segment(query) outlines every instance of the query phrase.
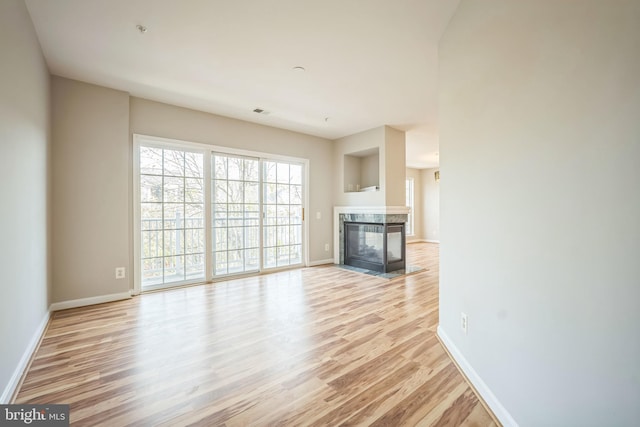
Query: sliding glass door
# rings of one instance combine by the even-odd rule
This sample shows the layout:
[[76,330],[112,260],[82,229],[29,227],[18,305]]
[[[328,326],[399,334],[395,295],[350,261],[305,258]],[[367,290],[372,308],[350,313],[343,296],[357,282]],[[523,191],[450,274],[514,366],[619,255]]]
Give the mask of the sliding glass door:
[[219,153],[213,153],[212,160],[213,270],[214,277],[229,274],[244,273],[266,269],[302,264],[302,214],[303,210],[302,185],[302,164],[237,156]]
[[136,279],[136,288],[142,290],[204,281],[226,276],[301,265],[304,259],[304,190],[305,162],[270,158],[264,155],[241,155],[197,144],[168,143],[158,138],[136,136],[136,169],[134,174],[136,185],[136,234],[134,238],[139,269]]
[[272,268],[294,265],[302,263],[302,231],[303,209],[302,186],[302,165],[293,163],[278,161],[263,161],[263,189],[264,199],[263,208],[264,225],[263,229],[264,239],[264,268]]
[[140,147],[139,187],[140,205],[141,278],[143,287],[164,284],[205,279],[204,263],[205,256],[204,199],[204,154],[179,150],[148,147]]
[[215,152],[212,156],[212,179],[213,275],[218,276],[256,271],[260,270],[260,176],[259,171],[260,163],[259,159],[233,156]]

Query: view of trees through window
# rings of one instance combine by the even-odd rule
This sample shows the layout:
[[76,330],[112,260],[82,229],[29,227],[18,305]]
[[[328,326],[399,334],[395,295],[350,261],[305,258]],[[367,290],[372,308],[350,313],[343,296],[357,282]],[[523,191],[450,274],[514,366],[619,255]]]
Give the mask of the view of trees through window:
[[[203,280],[208,276],[212,277],[293,265],[302,264],[303,170],[302,164],[219,153],[210,154],[211,180],[205,183],[205,160],[209,153],[144,146],[140,146],[139,163],[141,286],[145,287],[170,283]],[[205,196],[209,192],[211,220],[205,221]],[[208,245],[211,270],[206,274],[207,262],[205,249]],[[211,241],[205,246],[206,235],[210,229]]]
[[204,278],[204,185],[203,154],[183,151],[146,147],[140,147],[140,193],[141,233],[142,283],[148,285]]
[[263,264],[266,269],[302,263],[302,165],[266,160],[262,162],[263,173],[260,181],[260,160],[217,153],[213,156],[213,179],[214,275],[220,275],[254,271],[260,269],[260,186],[263,194]]
[[260,267],[259,251],[260,245],[259,239],[260,233],[260,207],[259,188],[260,184],[259,159],[244,158],[215,153],[212,157],[212,191],[213,239],[214,275],[221,275],[253,271],[257,271]]
[[269,268],[298,264],[302,262],[302,216],[303,212],[302,185],[302,166],[298,164],[292,164],[284,162],[265,161],[263,171],[264,205],[264,267]]

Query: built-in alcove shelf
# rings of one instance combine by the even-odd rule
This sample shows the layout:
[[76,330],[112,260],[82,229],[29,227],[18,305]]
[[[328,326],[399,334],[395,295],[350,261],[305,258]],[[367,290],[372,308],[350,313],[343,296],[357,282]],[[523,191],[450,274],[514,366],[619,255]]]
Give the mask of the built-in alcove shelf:
[[372,191],[379,191],[380,187],[380,165],[379,148],[375,147],[370,149],[344,154],[344,192],[348,193]]

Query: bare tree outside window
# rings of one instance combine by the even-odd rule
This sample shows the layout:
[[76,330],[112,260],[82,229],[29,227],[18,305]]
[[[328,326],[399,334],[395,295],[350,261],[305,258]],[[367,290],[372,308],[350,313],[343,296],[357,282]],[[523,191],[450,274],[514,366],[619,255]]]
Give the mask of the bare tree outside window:
[[259,249],[260,244],[259,237],[260,224],[259,171],[259,159],[241,157],[215,153],[212,157],[212,173],[213,259],[213,275],[220,275],[232,274],[259,270],[260,266]]
[[142,286],[204,278],[204,183],[203,154],[142,146],[140,152],[141,245],[142,265]]
[[[143,288],[171,283],[188,282],[220,276],[302,264],[303,220],[303,165],[293,162],[270,160],[220,153],[141,145],[139,149],[138,176],[139,180],[140,248],[141,284]],[[210,193],[210,218],[205,218],[205,200]],[[210,169],[210,181],[205,182],[205,167]],[[209,229],[211,240],[207,245],[205,239]],[[212,271],[205,271],[210,259]],[[205,156],[210,164],[205,164]]]

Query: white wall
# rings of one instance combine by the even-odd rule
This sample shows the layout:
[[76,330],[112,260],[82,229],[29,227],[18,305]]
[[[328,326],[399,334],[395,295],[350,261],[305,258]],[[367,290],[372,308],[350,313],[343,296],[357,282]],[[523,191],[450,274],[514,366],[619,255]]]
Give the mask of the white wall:
[[2,0],[0,4],[0,51],[2,55],[0,62],[0,183],[0,198],[2,205],[0,212],[0,269],[2,276],[0,285],[0,403],[7,403],[19,377],[15,376],[28,360],[29,350],[37,343],[38,333],[48,317],[50,279],[48,255],[49,235],[49,191],[48,187],[50,142],[49,103],[49,77],[36,35],[22,0]]
[[[463,1],[440,42],[440,75],[441,243],[440,332],[458,352],[458,356],[494,394],[497,402],[520,426],[640,426],[640,16],[640,3],[636,0],[542,2],[538,1],[479,0]],[[468,336],[460,332],[460,311],[468,314]]]
[[[331,166],[332,152],[332,141],[298,133],[228,118],[142,99],[131,97],[130,108],[131,112],[130,119],[131,132],[135,133],[189,141],[268,153],[309,159],[309,208],[311,212],[307,213],[306,217],[310,224],[309,248],[310,262],[326,260],[331,258],[332,250],[332,208],[333,170]],[[325,251],[324,245],[329,243],[329,251]],[[316,216],[320,212],[320,219]]]
[[129,183],[131,150],[129,144],[129,98],[127,93],[59,77],[52,77],[53,152],[52,156],[53,184],[53,302],[65,302],[71,300],[126,293],[130,290],[131,274],[126,279],[115,280],[115,267],[125,267],[130,273],[130,239],[129,218],[131,189]]
[[435,173],[440,168],[431,168],[421,170],[421,176],[423,196],[423,234],[425,240],[436,241],[440,241],[440,187],[439,183],[435,181]]

